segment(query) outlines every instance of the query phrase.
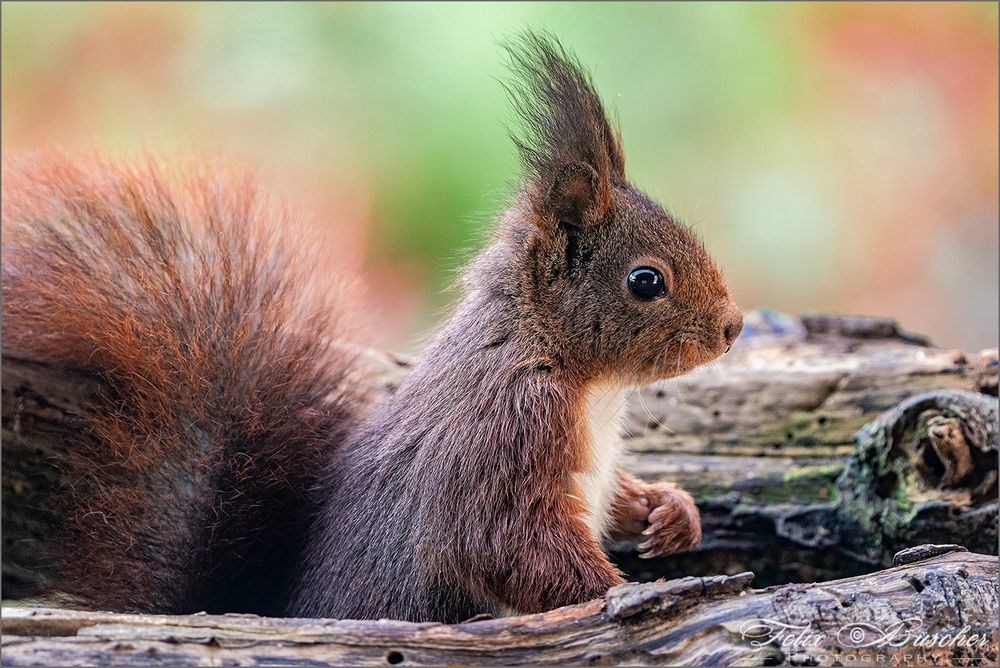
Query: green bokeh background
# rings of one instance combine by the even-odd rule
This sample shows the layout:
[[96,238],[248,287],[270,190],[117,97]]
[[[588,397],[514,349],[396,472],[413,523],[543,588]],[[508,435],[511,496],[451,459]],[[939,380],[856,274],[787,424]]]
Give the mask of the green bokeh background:
[[453,296],[448,286],[455,269],[484,240],[484,230],[514,188],[518,164],[504,129],[511,119],[498,79],[504,74],[498,40],[523,27],[547,28],[561,37],[592,70],[595,82],[621,123],[630,177],[699,232],[723,268],[739,304],[798,312],[832,310],[891,315],[942,344],[976,349],[997,344],[997,5],[992,3],[846,4],[673,3],[111,4],[3,3],[3,151],[57,144],[72,149],[97,145],[127,151],[145,148],[173,156],[196,152],[234,156],[258,166],[277,186],[310,187],[317,210],[331,211],[331,224],[342,225],[344,244],[364,257],[375,311],[384,324],[379,344],[411,349]]

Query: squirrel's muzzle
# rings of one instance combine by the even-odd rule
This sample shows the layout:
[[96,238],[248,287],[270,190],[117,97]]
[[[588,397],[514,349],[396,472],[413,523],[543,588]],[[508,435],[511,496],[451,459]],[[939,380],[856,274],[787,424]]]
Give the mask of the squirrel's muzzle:
[[724,314],[722,318],[722,336],[725,343],[724,352],[728,352],[735,341],[742,331],[743,325],[743,318],[741,310],[734,303],[730,302],[727,306]]

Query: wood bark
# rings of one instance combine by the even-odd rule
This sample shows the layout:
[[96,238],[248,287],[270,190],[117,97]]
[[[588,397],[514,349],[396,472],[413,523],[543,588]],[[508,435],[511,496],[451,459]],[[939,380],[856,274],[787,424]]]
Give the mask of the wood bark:
[[[270,619],[244,615],[208,616],[129,615],[18,607],[3,608],[3,665],[254,665],[340,666],[345,665],[850,665],[996,665],[997,657],[997,557],[968,553],[955,546],[925,546],[896,556],[897,566],[872,574],[819,584],[789,585],[760,590],[748,588],[752,574],[687,578],[665,582],[623,585],[610,590],[604,599],[530,616],[473,621],[454,625],[312,619]],[[895,647],[877,646],[889,633]],[[935,633],[938,643],[926,646]]]
[[[887,567],[893,551],[927,541],[956,542],[979,552],[997,554],[996,515],[997,433],[985,427],[996,424],[997,350],[975,353],[937,348],[884,318],[792,317],[770,312],[748,313],[745,334],[730,353],[706,369],[683,378],[642,387],[630,395],[626,431],[631,452],[626,465],[645,480],[674,480],[694,494],[702,511],[705,539],[698,550],[662,559],[638,560],[632,545],[615,545],[613,555],[633,580],[755,571],[758,584],[827,580]],[[3,586],[8,599],[51,593],[56,576],[45,564],[60,547],[50,539],[59,520],[50,503],[68,484],[58,466],[63,454],[83,437],[78,426],[99,381],[78,372],[3,356]],[[368,351],[369,378],[376,396],[392,392],[412,363],[404,357]],[[929,392],[937,393],[899,409],[897,405]]]

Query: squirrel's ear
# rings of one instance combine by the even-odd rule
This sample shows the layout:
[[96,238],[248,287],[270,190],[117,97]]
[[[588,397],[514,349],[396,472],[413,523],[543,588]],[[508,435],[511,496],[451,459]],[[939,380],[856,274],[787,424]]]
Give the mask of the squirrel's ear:
[[565,166],[555,179],[541,205],[539,213],[556,223],[563,223],[583,227],[603,218],[609,204],[608,190],[601,181],[599,174],[591,165],[581,162],[572,162]]
[[573,56],[567,53],[555,38],[548,34],[526,31],[504,45],[509,57],[513,78],[504,82],[514,109],[521,121],[522,132],[512,134],[524,167],[524,190],[528,193],[538,222],[544,233],[550,225],[567,224],[577,226],[594,225],[604,219],[610,206],[613,181],[624,181],[624,162],[618,134],[613,128],[589,77]]

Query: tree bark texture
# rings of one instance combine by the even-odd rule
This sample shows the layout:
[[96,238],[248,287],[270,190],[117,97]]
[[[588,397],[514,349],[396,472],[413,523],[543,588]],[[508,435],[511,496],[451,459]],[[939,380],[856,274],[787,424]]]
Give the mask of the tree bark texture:
[[474,621],[453,625],[313,619],[272,619],[246,615],[191,616],[126,615],[21,607],[3,608],[3,665],[252,666],[285,665],[309,666],[384,665],[437,666],[478,665],[996,665],[997,558],[969,553],[954,546],[925,546],[897,556],[897,566],[871,574],[818,584],[792,584],[760,590],[748,588],[753,574],[683,578],[666,582],[621,585],[609,591],[605,598],[536,615]]

